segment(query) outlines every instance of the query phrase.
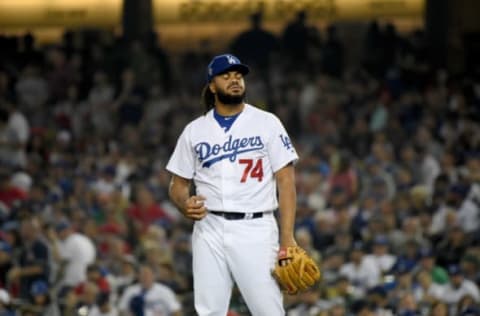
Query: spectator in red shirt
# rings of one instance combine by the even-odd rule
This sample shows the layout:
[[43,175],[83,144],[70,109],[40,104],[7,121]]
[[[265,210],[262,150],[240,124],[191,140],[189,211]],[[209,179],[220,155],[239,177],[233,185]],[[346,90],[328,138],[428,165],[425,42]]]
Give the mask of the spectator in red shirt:
[[87,280],[79,285],[75,288],[75,295],[82,295],[85,290],[85,285],[89,282],[96,284],[100,292],[105,293],[110,293],[110,285],[106,277],[102,274],[101,267],[95,263],[93,263],[87,267]]
[[22,201],[27,199],[28,195],[25,191],[13,185],[11,181],[11,173],[4,169],[0,169],[0,201],[9,211],[16,201]]
[[352,201],[356,196],[358,191],[358,177],[356,172],[351,165],[351,159],[347,153],[345,151],[336,157],[331,159],[332,173],[328,179],[328,198],[330,202],[331,195],[334,188],[341,188],[347,195],[348,201]]
[[135,191],[135,199],[134,203],[131,207],[127,212],[129,219],[133,221],[133,224],[136,231],[142,234],[146,231],[149,225],[163,221],[169,222],[171,220],[167,214],[160,206],[155,200],[153,195],[151,191],[144,185],[138,185]]

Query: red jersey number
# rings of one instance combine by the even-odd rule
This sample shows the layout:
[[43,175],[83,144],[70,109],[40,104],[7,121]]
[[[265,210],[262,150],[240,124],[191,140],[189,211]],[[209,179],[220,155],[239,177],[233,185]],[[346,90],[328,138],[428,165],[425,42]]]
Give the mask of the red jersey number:
[[242,164],[246,164],[241,180],[239,181],[243,183],[246,182],[248,177],[253,178],[257,178],[259,182],[262,181],[263,177],[263,166],[262,159],[260,159],[256,160],[256,162],[252,159],[239,159],[239,163]]

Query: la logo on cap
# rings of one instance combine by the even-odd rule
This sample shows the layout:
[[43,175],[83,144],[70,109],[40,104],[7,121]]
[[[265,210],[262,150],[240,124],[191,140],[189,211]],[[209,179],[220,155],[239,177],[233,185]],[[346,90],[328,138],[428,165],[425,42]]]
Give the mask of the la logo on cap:
[[234,57],[230,55],[228,55],[226,56],[229,64],[235,64],[237,63]]

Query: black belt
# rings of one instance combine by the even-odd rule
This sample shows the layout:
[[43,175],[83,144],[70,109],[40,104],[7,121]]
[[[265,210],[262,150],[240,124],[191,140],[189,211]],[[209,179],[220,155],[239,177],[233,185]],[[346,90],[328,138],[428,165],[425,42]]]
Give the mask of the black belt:
[[220,216],[228,220],[233,220],[250,219],[254,219],[263,217],[264,213],[264,212],[247,213],[233,212],[213,211],[210,210],[209,213],[219,216]]

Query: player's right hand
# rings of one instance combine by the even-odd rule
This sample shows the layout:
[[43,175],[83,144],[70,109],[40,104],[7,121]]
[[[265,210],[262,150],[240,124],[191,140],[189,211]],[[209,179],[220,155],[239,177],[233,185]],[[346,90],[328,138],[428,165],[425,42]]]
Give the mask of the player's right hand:
[[185,207],[183,211],[183,215],[188,218],[195,220],[200,220],[206,216],[207,212],[207,210],[204,204],[205,198],[204,196],[198,195],[193,195],[187,199],[185,203]]

